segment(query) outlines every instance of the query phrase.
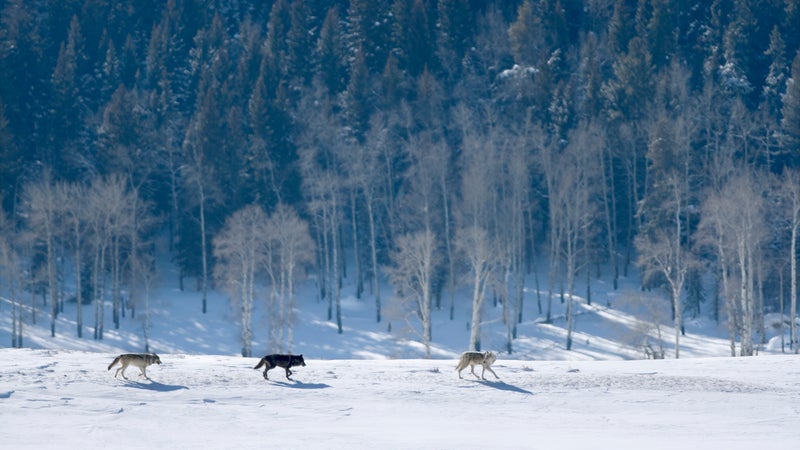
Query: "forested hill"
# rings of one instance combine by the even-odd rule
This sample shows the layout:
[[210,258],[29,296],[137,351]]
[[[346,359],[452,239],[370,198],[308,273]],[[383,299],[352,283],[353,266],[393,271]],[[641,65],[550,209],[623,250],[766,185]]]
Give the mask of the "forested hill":
[[[603,276],[614,282],[635,263],[642,267],[647,287],[664,286],[678,318],[700,313],[703,302],[741,338],[745,355],[765,311],[789,310],[794,297],[794,244],[800,213],[800,3],[796,0],[536,0],[514,1],[454,0],[207,0],[0,0],[0,196],[2,200],[0,281],[13,289],[41,291],[56,315],[66,270],[75,270],[77,299],[113,298],[117,322],[123,285],[134,300],[149,277],[155,233],[170,233],[169,250],[184,276],[197,277],[204,296],[212,281],[245,298],[251,280],[266,280],[278,298],[291,299],[293,277],[304,268],[319,275],[321,296],[338,299],[341,275],[358,277],[360,292],[381,274],[414,302],[420,318],[431,304],[452,305],[452,292],[465,278],[475,285],[473,308],[492,290],[513,309],[535,257],[549,258],[548,284],[571,294],[577,277]],[[381,298],[376,298],[376,320],[381,320]]]

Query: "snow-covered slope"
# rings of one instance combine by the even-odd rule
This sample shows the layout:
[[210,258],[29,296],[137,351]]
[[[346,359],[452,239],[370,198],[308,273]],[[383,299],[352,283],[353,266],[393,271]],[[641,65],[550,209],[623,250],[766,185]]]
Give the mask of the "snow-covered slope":
[[[526,290],[523,321],[519,326],[511,355],[506,352],[506,328],[503,322],[502,306],[489,299],[485,302],[482,327],[482,348],[498,351],[507,359],[532,360],[596,360],[645,358],[642,343],[646,340],[656,347],[660,341],[668,357],[674,353],[674,340],[667,298],[657,293],[641,292],[633,279],[618,290],[610,290],[602,280],[595,280],[592,287],[594,300],[591,305],[581,298],[576,298],[577,310],[573,350],[565,350],[566,333],[565,308],[557,296],[553,299],[551,323],[544,323],[546,307],[544,297],[531,288]],[[344,331],[339,334],[335,323],[327,318],[327,300],[319,300],[312,282],[308,282],[298,291],[293,346],[284,350],[322,359],[375,359],[422,358],[425,354],[419,334],[414,331],[419,322],[393,304],[390,286],[383,287],[383,322],[376,323],[374,297],[367,292],[360,300],[354,296],[352,286],[345,285],[341,302]],[[194,290],[179,291],[169,268],[164,268],[165,276],[150,293],[149,348],[160,353],[241,355],[238,310],[218,291],[210,291],[207,314],[201,314],[200,293]],[[107,353],[136,352],[145,350],[144,329],[144,306],[140,305],[135,318],[123,317],[119,330],[112,327],[110,303],[106,303],[104,339],[92,340],[94,305],[84,305],[84,338],[76,337],[76,303],[67,303],[57,320],[55,338],[50,336],[49,317],[46,305],[39,305],[35,326],[29,297],[26,304],[23,346],[28,348],[83,350]],[[457,295],[454,320],[450,320],[447,300],[443,300],[443,307],[432,312],[433,331],[432,358],[454,358],[468,348],[471,307],[468,291]],[[681,336],[681,357],[728,356],[730,351],[724,327],[705,317],[694,320],[686,319],[686,336]],[[263,303],[257,301],[253,316],[253,355],[270,352],[268,321]],[[12,326],[9,301],[0,295],[0,346],[10,346]],[[539,313],[538,302],[543,302],[543,312]]]

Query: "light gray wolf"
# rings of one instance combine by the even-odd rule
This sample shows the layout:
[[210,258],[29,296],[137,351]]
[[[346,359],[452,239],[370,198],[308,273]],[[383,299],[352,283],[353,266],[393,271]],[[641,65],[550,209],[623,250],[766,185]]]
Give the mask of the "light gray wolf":
[[130,365],[134,366],[139,368],[143,377],[149,380],[146,374],[146,367],[153,364],[162,364],[162,363],[158,355],[154,353],[150,354],[143,353],[139,354],[122,354],[116,357],[108,367],[108,371],[119,362],[120,366],[115,373],[115,379],[119,373],[122,372],[122,377],[127,380],[125,376],[125,369]]
[[285,369],[287,379],[291,380],[290,376],[292,375],[291,367],[300,366],[306,366],[303,355],[282,354],[271,354],[263,357],[253,369],[258,369],[263,366],[265,367],[263,375],[266,380],[269,380],[267,372],[273,368],[277,367],[281,367]]
[[499,378],[490,366],[495,362],[497,358],[495,353],[490,351],[480,352],[472,351],[463,352],[456,368],[459,378],[461,378],[461,371],[469,366],[472,374],[478,378],[477,374],[474,371],[474,366],[481,365],[483,369],[480,379],[485,380],[484,375],[486,370],[489,370],[498,380]]

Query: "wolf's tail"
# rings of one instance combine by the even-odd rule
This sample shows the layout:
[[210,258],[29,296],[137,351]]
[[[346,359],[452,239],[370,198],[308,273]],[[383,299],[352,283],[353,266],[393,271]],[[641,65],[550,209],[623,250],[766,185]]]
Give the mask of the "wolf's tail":
[[261,359],[258,364],[254,367],[254,369],[258,369],[263,366],[265,365],[265,358],[261,358]]
[[108,371],[109,370],[120,360],[121,356],[122,355],[118,356],[117,356],[108,367]]

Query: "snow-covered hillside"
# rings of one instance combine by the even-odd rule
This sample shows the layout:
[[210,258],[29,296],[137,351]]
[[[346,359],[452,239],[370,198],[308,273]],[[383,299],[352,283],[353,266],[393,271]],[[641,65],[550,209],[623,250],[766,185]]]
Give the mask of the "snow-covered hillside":
[[[646,358],[641,344],[646,341],[656,348],[661,342],[668,357],[674,353],[674,337],[667,298],[661,293],[640,291],[636,279],[623,280],[621,289],[613,290],[601,279],[592,281],[593,302],[590,306],[583,298],[578,298],[573,350],[565,351],[566,322],[564,318],[564,306],[556,295],[553,302],[553,322],[544,324],[544,314],[539,314],[537,303],[541,300],[546,311],[545,293],[538,295],[533,286],[526,289],[523,319],[511,355],[505,352],[507,331],[502,319],[502,306],[485,301],[482,328],[482,348],[498,351],[506,359],[529,360],[593,360]],[[327,300],[320,300],[311,279],[300,287],[295,314],[295,340],[290,351],[321,359],[372,359],[423,358],[425,354],[420,335],[412,329],[419,324],[393,304],[390,286],[382,289],[384,321],[376,323],[374,299],[368,292],[359,300],[353,295],[355,288],[346,284],[343,289],[342,308],[344,332],[339,334],[334,322],[327,320]],[[201,314],[200,292],[190,289],[180,291],[171,267],[166,263],[150,295],[149,348],[160,353],[241,355],[238,311],[221,292],[210,291],[207,314]],[[107,354],[144,351],[144,310],[141,304],[135,318],[123,317],[119,330],[113,328],[110,302],[106,307],[104,340],[92,340],[94,305],[84,305],[85,330],[83,339],[76,338],[76,303],[67,303],[57,320],[55,339],[50,336],[48,307],[39,304],[36,325],[32,324],[32,313],[27,299],[23,346],[28,348],[95,351]],[[454,321],[449,319],[447,298],[443,300],[443,308],[432,312],[432,358],[454,358],[468,348],[471,315],[469,291],[457,295]],[[686,335],[681,337],[681,357],[728,356],[730,352],[724,324],[717,324],[705,316],[686,320]],[[253,317],[253,354],[270,352],[266,313],[262,303],[256,302]],[[11,316],[9,301],[0,295],[0,347],[11,344]],[[780,346],[760,346],[760,353],[780,351]],[[768,327],[768,339],[776,336],[776,332]]]
[[397,360],[307,359],[307,366],[294,369],[293,381],[287,381],[279,369],[271,371],[268,382],[253,368],[258,358],[203,355],[161,354],[163,365],[149,367],[150,381],[138,377],[138,369],[128,368],[128,381],[113,378],[114,370],[106,370],[114,355],[95,352],[17,349],[1,349],[0,354],[0,448],[231,448],[346,449],[377,448],[440,449],[444,448],[543,449],[660,449],[693,448],[713,449],[794,448],[800,440],[800,360],[793,356],[619,361],[539,361],[499,360],[494,368],[500,381],[487,374],[487,381],[479,381],[465,371],[460,381],[454,370],[456,360]]

